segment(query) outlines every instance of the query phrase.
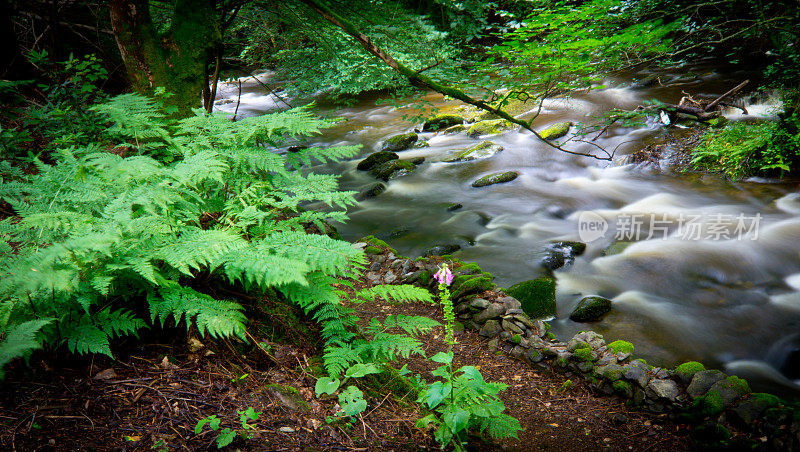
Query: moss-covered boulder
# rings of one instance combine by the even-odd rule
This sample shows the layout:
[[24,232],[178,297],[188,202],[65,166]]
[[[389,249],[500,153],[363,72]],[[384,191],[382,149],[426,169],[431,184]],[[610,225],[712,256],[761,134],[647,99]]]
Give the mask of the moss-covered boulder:
[[457,299],[472,294],[479,294],[494,288],[495,286],[492,282],[492,278],[490,274],[486,273],[482,273],[477,275],[462,275],[454,277],[451,289],[451,299]]
[[695,373],[706,370],[705,366],[698,362],[694,361],[690,361],[682,364],[676,367],[675,371],[675,375],[679,377],[683,383],[688,385],[691,381]]
[[777,406],[781,403],[781,399],[771,394],[761,393],[753,393],[738,402],[730,410],[728,416],[737,424],[741,427],[746,427],[750,425],[764,413],[768,409]]
[[707,370],[701,371],[695,373],[687,389],[687,393],[694,398],[700,397],[704,394],[716,383],[727,378],[726,374],[718,370]]
[[597,296],[591,296],[583,298],[569,316],[570,319],[577,322],[589,322],[598,320],[604,315],[611,310],[612,302],[611,300]]
[[405,150],[411,147],[419,138],[417,134],[418,133],[410,132],[409,133],[401,134],[391,137],[384,142],[381,151],[396,152]]
[[416,167],[413,163],[403,160],[391,160],[371,168],[370,173],[377,178],[386,181],[408,174],[414,171]]
[[578,256],[582,255],[585,251],[587,246],[586,243],[581,242],[577,241],[556,241],[551,243],[551,248],[567,250],[572,256]]
[[384,192],[387,188],[385,184],[381,183],[375,183],[363,189],[355,196],[358,201],[362,201],[371,198],[373,198]]
[[466,131],[466,126],[463,124],[458,124],[453,126],[449,127],[442,132],[443,134],[448,135],[457,134]]
[[384,151],[379,151],[371,154],[357,165],[357,169],[363,171],[367,171],[386,162],[398,159],[399,157],[396,153],[392,152]]
[[423,131],[427,132],[443,130],[455,125],[462,124],[465,122],[464,118],[461,116],[453,114],[441,114],[428,119],[423,125]]
[[471,125],[467,131],[467,135],[474,138],[484,135],[497,134],[512,129],[514,124],[504,119],[496,119],[494,120],[482,120]]
[[513,285],[505,290],[507,294],[519,300],[522,306],[522,310],[530,317],[536,319],[541,318],[550,317],[556,314],[556,300],[555,295],[556,283],[555,278],[543,277],[535,279],[521,282]]
[[483,141],[465,150],[454,153],[441,161],[451,163],[458,162],[462,162],[491,157],[504,149],[503,147],[490,141]]
[[570,128],[574,124],[571,122],[559,122],[539,132],[539,134],[543,139],[547,140],[551,140],[563,137],[568,133]]
[[634,346],[632,343],[622,340],[617,340],[612,342],[607,345],[608,349],[612,352],[619,355],[620,354],[632,355],[634,351]]
[[508,171],[506,172],[500,172],[491,174],[480,178],[473,182],[471,185],[476,188],[496,184],[509,182],[514,180],[520,175],[514,171]]

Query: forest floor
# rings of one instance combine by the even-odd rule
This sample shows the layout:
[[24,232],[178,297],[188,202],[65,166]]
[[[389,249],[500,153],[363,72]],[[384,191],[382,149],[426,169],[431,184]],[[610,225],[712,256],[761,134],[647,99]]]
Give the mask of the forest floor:
[[[194,428],[198,421],[214,414],[221,419],[221,426],[247,432],[238,436],[230,446],[232,450],[438,450],[431,432],[414,427],[420,412],[410,393],[391,392],[391,381],[374,385],[372,393],[365,389],[369,406],[360,418],[330,422],[338,408],[335,396],[316,398],[313,391],[320,368],[318,337],[310,324],[286,334],[282,342],[271,342],[269,327],[256,324],[249,329],[261,346],[248,346],[227,341],[206,341],[178,328],[130,345],[116,360],[65,357],[52,354],[35,355],[29,368],[19,365],[11,369],[0,390],[0,449],[19,451],[56,450],[109,450],[120,451],[216,449],[216,433],[207,426],[197,435]],[[507,383],[508,389],[500,394],[509,414],[517,418],[525,430],[516,438],[490,443],[472,442],[471,450],[534,450],[581,451],[590,450],[675,451],[693,450],[689,427],[675,422],[666,416],[629,409],[621,398],[594,394],[582,378],[546,369],[538,369],[489,350],[486,339],[469,330],[457,335],[454,366],[470,365],[478,367],[486,380]],[[374,303],[356,306],[361,319],[380,318],[390,314],[423,315],[442,321],[440,305]],[[442,327],[421,336],[428,357],[447,348]],[[434,363],[412,355],[407,367],[430,381]],[[250,407],[262,414],[243,429],[238,411]]]

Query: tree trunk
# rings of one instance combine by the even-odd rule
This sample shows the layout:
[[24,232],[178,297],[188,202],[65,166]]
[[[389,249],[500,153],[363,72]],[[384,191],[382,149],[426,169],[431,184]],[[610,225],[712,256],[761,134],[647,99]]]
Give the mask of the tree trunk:
[[214,55],[214,50],[221,41],[219,22],[212,0],[176,0],[170,29],[162,35],[158,33],[150,15],[148,0],[111,0],[109,5],[112,27],[133,89],[144,94],[151,94],[155,88],[162,87],[174,95],[167,100],[168,104],[176,106],[181,114],[188,114],[192,108],[201,107],[201,93],[205,84],[207,63]]

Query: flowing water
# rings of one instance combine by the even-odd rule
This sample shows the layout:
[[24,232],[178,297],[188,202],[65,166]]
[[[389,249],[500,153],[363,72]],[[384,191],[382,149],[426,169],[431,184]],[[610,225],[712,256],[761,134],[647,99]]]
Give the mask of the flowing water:
[[[563,340],[580,330],[591,329],[603,334],[607,340],[624,339],[636,344],[636,353],[654,364],[671,365],[688,360],[698,360],[756,380],[756,387],[782,392],[800,389],[791,380],[800,378],[800,196],[795,183],[760,180],[731,182],[719,176],[671,172],[665,165],[625,164],[627,157],[647,144],[662,141],[666,129],[660,122],[637,128],[613,127],[595,142],[606,149],[617,149],[613,163],[557,152],[528,133],[515,130],[485,138],[503,146],[505,150],[490,158],[460,163],[440,163],[441,158],[478,142],[464,135],[420,134],[431,146],[399,152],[401,158],[426,157],[414,173],[389,181],[385,192],[350,209],[350,222],[337,227],[347,240],[371,234],[386,238],[402,254],[416,256],[435,244],[458,244],[463,248],[454,255],[463,261],[475,261],[496,277],[495,283],[503,287],[539,275],[548,244],[555,240],[580,240],[579,225],[589,215],[607,222],[610,228],[600,237],[588,243],[587,251],[572,264],[556,270],[558,314],[552,323],[554,333]],[[702,96],[720,95],[750,74],[693,67],[658,73],[660,82],[645,88],[631,83],[650,74],[643,72],[608,80],[605,89],[574,95],[571,99],[547,101],[534,126],[539,129],[559,121],[585,122],[611,108],[634,108],[650,98],[677,104],[683,91]],[[413,111],[375,104],[376,97],[365,97],[349,108],[319,105],[320,111],[346,120],[315,139],[319,145],[362,144],[361,156],[351,161],[316,167],[313,171],[340,174],[342,189],[358,191],[377,181],[354,167],[365,155],[380,149],[381,141],[419,126],[401,119]],[[284,107],[281,100],[251,79],[243,83],[239,115],[251,115]],[[613,299],[613,310],[598,323],[576,323],[567,318],[581,297],[599,295]],[[775,101],[745,98],[750,116],[732,110],[725,115],[734,121],[775,114]],[[490,172],[516,170],[521,176],[509,183],[473,189],[470,182]],[[232,112],[237,105],[238,85],[225,85],[219,109]],[[646,220],[638,237],[619,237],[629,221]],[[700,226],[691,237],[676,226],[686,219]],[[446,108],[458,105],[432,93],[427,98],[436,106]],[[447,211],[448,203],[463,204],[460,210]],[[586,145],[572,148],[584,152],[593,150]]]

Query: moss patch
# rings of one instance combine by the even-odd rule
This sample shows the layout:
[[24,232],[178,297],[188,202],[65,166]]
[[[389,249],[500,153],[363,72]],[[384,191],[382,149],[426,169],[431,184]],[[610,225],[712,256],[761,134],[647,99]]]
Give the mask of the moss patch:
[[695,361],[691,361],[682,364],[678,366],[675,370],[676,375],[685,383],[688,384],[696,372],[707,370],[706,369],[703,364]]
[[357,169],[363,171],[371,170],[373,168],[384,163],[394,160],[398,159],[399,157],[396,153],[392,152],[384,151],[380,151],[371,154],[363,160],[357,165]]
[[495,285],[492,282],[492,277],[487,273],[482,273],[478,275],[461,275],[454,278],[451,291],[451,299],[457,299],[469,294],[480,293],[493,289]]
[[423,131],[427,132],[432,131],[436,131],[445,129],[455,125],[462,124],[465,122],[464,118],[458,115],[450,114],[441,114],[427,120],[423,125]]
[[311,409],[309,404],[303,397],[297,389],[291,386],[278,384],[265,385],[265,389],[269,390],[283,405],[292,410],[305,413],[309,412]]
[[504,292],[520,301],[523,311],[532,318],[539,318],[548,317],[556,314],[556,302],[555,295],[556,281],[552,278],[543,277],[514,284]]
[[383,151],[395,152],[400,151],[407,149],[413,145],[418,139],[418,135],[413,132],[409,132],[411,133],[402,134],[394,136],[386,140],[383,145],[382,150]]
[[483,135],[496,134],[513,128],[515,124],[503,119],[496,119],[494,120],[484,120],[477,122],[470,127],[467,132],[467,135],[471,137],[476,138]]
[[587,347],[583,348],[579,348],[573,352],[573,358],[579,361],[591,361],[593,360],[591,347]]
[[608,348],[613,352],[619,354],[617,353],[622,353],[633,354],[634,350],[634,345],[626,341],[618,340],[608,344]]
[[380,254],[384,251],[382,249],[374,246],[369,246],[365,247],[364,252],[368,254]]
[[571,122],[561,122],[552,125],[538,133],[543,139],[547,140],[551,140],[563,137],[568,133],[570,128],[574,124]]
[[404,160],[399,160],[391,160],[376,166],[370,169],[370,173],[377,178],[385,181],[408,174],[414,171],[416,167],[412,162]]

